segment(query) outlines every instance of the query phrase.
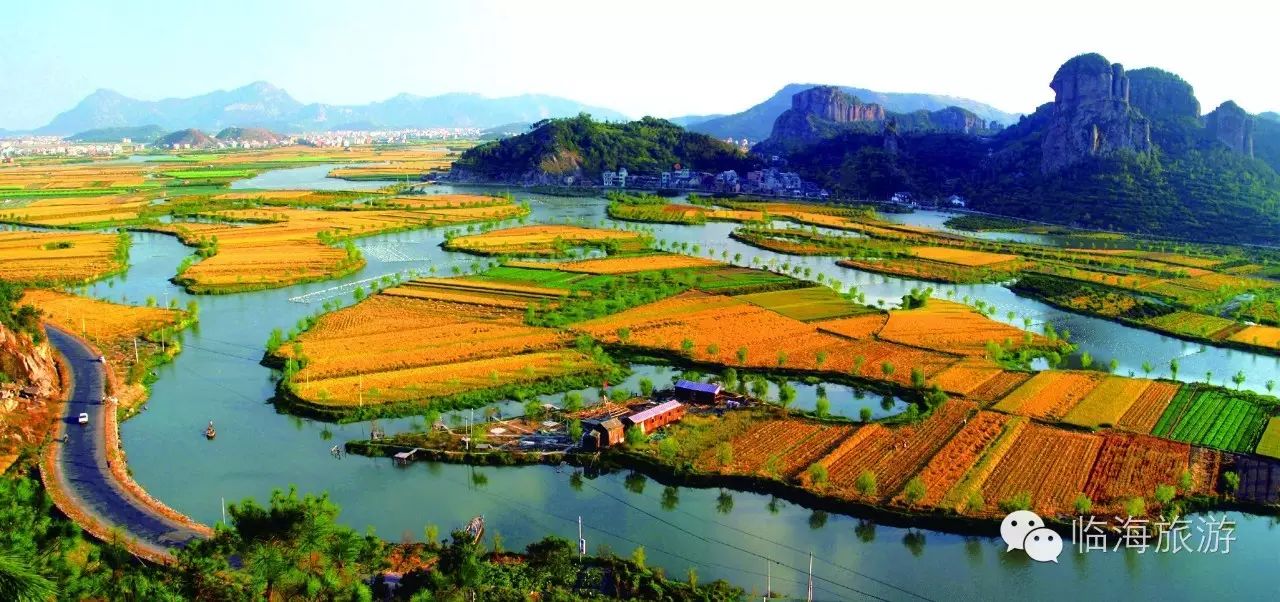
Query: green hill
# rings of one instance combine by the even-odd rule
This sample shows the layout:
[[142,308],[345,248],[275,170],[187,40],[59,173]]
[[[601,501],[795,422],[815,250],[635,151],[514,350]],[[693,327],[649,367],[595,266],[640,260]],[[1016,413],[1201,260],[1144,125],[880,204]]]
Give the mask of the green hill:
[[158,125],[113,127],[93,129],[80,132],[66,139],[73,142],[96,143],[115,143],[127,138],[136,143],[151,143],[165,134],[165,130]]

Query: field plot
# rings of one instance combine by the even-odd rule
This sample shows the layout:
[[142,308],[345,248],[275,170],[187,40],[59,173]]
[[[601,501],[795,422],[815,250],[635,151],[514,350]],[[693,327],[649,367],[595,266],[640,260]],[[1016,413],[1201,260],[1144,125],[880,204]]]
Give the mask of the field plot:
[[863,340],[870,339],[883,328],[890,316],[886,313],[869,313],[857,316],[823,321],[817,325],[820,331],[826,332],[856,340]]
[[1125,413],[1117,424],[1119,428],[1130,431],[1144,434],[1151,433],[1160,417],[1164,412],[1170,402],[1181,388],[1181,384],[1168,381],[1153,381],[1133,403]]
[[18,205],[0,202],[0,220],[17,223],[44,226],[73,227],[83,227],[106,224],[119,224],[138,220],[142,212],[156,195],[148,193],[133,193],[116,195],[55,197],[35,199]]
[[1018,255],[1003,254],[947,247],[912,247],[909,251],[917,257],[934,261],[971,267],[992,265],[1019,259]]
[[1280,328],[1272,326],[1251,325],[1231,335],[1228,339],[1234,342],[1268,347],[1274,349],[1280,349]]
[[484,255],[543,256],[563,255],[574,247],[603,247],[612,252],[644,250],[648,245],[648,240],[640,234],[626,231],[589,228],[567,225],[532,225],[492,231],[480,234],[455,237],[445,242],[446,249]]
[[[880,339],[928,349],[933,349],[967,356],[980,357],[986,355],[986,343],[994,343],[1015,349],[1025,346],[1026,331],[987,318],[966,305],[938,299],[930,299],[924,307],[911,310],[891,310],[888,322],[878,334]],[[1056,347],[1060,345],[1041,336],[1032,335],[1031,347]]]
[[571,337],[565,332],[523,325],[519,310],[504,308],[485,299],[484,284],[469,283],[477,302],[461,302],[383,292],[356,305],[323,316],[313,328],[299,337],[296,346],[286,344],[274,352],[285,360],[301,353],[307,360],[294,379],[294,393],[304,400],[318,405],[348,407],[355,405],[413,401],[423,401],[481,389],[488,389],[601,370],[587,355],[567,349]]
[[[934,382],[946,392],[959,394],[972,398],[972,394],[980,389],[987,383],[1005,374],[1004,370],[990,361],[979,359],[967,361],[962,361],[941,372],[934,378]],[[977,401],[987,401],[985,398]]]
[[1274,458],[1280,459],[1280,418],[1272,417],[1268,419],[1267,425],[1255,450],[1257,454]]
[[[1003,431],[1006,424],[1011,418],[1007,415],[995,412],[980,411],[965,423],[962,427],[929,461],[919,475],[926,487],[926,493],[917,504],[926,507],[937,507],[946,495],[976,463],[986,449]],[[906,501],[900,495],[895,501],[900,502]]]
[[1025,493],[1030,493],[1032,509],[1046,515],[1056,515],[1069,511],[1077,494],[1084,491],[1091,471],[1102,445],[1102,436],[1072,432],[1031,423],[1024,431],[986,479],[981,488],[983,498],[990,504],[998,504]]
[[1103,444],[1083,492],[1094,502],[1094,512],[1121,511],[1123,499],[1136,497],[1150,498],[1158,485],[1176,485],[1183,473],[1190,470],[1190,445],[1142,435],[1108,434],[1103,437]]
[[729,443],[733,453],[733,464],[720,467],[715,448],[705,451],[696,464],[704,470],[713,470],[726,474],[743,474],[768,476],[790,480],[854,431],[855,427],[848,425],[825,425],[810,421],[790,419],[759,421],[746,432],[731,439]]
[[1029,380],[996,404],[993,409],[1009,413],[1013,413],[1046,420],[1059,420],[1098,385],[1105,375],[1093,372],[1045,371],[1036,374]]
[[58,165],[40,164],[8,166],[0,170],[0,190],[4,190],[6,199],[51,196],[65,196],[87,194],[97,196],[110,192],[125,192],[160,185],[145,178],[149,168],[143,164],[72,163]]
[[1128,410],[1145,392],[1155,382],[1150,380],[1108,376],[1063,417],[1063,422],[1089,428],[1116,426]]
[[1193,384],[1184,386],[1174,397],[1152,431],[1153,435],[1227,451],[1246,452],[1253,450],[1267,422],[1267,413],[1255,403],[1226,389]]
[[1203,337],[1219,341],[1238,329],[1236,322],[1229,319],[1188,311],[1177,311],[1166,315],[1145,320],[1145,322],[1157,328],[1175,333],[1197,337]]
[[740,299],[797,320],[806,321],[824,320],[860,314],[868,312],[866,308],[853,303],[826,287],[814,287],[740,295]]
[[388,295],[495,306],[519,309],[523,309],[533,303],[558,300],[569,295],[569,290],[532,286],[500,283],[464,278],[425,278],[412,280],[384,291]]
[[1031,373],[1018,371],[1002,370],[999,374],[990,379],[985,381],[964,395],[975,401],[987,403],[1001,399],[1010,392],[1019,387],[1032,377]]
[[94,280],[124,268],[127,262],[127,240],[116,235],[91,233],[10,231],[0,233],[0,280],[39,285],[66,283],[80,283]]
[[709,267],[723,265],[713,260],[676,254],[656,253],[648,255],[613,257],[565,262],[545,262],[511,261],[506,264],[515,267],[524,267],[532,269],[550,269],[568,272],[591,274],[618,274],[657,270],[665,270]]
[[974,283],[1007,280],[1026,265],[1021,261],[1012,261],[974,267],[950,263],[906,257],[879,259],[844,259],[837,262],[840,266],[871,272],[881,273],[915,279],[949,283]]
[[879,428],[875,425],[864,427],[822,459],[821,463],[828,468],[830,482],[838,495],[854,499],[867,499],[868,497],[856,491],[855,483],[858,476],[868,470],[874,474],[877,487],[876,494],[869,499],[889,500],[899,493],[908,480],[925,465],[964,424],[966,419],[977,409],[973,403],[952,400],[943,404],[921,423],[892,429]]
[[1274,504],[1280,502],[1280,462],[1272,459],[1243,456],[1236,456],[1233,469],[1240,476],[1240,484],[1235,496],[1239,499],[1255,503]]

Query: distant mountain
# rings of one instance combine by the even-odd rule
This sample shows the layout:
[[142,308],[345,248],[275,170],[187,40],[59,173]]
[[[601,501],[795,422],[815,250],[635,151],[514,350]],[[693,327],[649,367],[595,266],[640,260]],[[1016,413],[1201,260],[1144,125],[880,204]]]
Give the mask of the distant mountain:
[[[719,138],[747,138],[753,140],[762,140],[768,136],[777,117],[790,108],[793,96],[798,92],[820,86],[817,84],[789,84],[765,101],[739,113],[697,121],[687,118],[687,128]],[[1016,122],[1020,116],[999,110],[978,101],[951,96],[916,93],[885,93],[862,88],[839,86],[840,90],[867,103],[878,104],[886,110],[898,113],[910,113],[922,110],[937,111],[952,106],[968,110],[985,121],[1008,125]]]
[[1264,120],[1268,120],[1273,122],[1280,123],[1280,113],[1274,112],[1267,112],[1259,113],[1258,117]]
[[267,144],[278,144],[286,140],[286,137],[264,128],[251,128],[229,127],[219,132],[216,136],[217,141],[224,142],[253,142]]
[[96,143],[119,142],[126,137],[136,143],[151,143],[165,134],[166,130],[158,125],[151,124],[149,125],[101,128],[83,131],[68,137],[67,140],[74,142]]
[[91,129],[156,124],[165,129],[188,128],[218,130],[228,127],[259,127],[282,131],[332,130],[358,123],[364,129],[426,127],[488,127],[511,122],[531,122],[553,117],[573,116],[584,111],[602,119],[621,120],[625,117],[613,110],[585,105],[565,98],[542,95],[526,95],[498,98],[487,98],[477,94],[456,93],[430,97],[402,94],[383,101],[362,105],[302,104],[285,91],[265,82],[256,82],[230,91],[222,90],[189,98],[174,98],[152,101],[132,99],[110,90],[98,90],[36,132],[42,134],[67,134]]
[[708,114],[704,115],[688,115],[669,118],[668,121],[686,128],[694,124],[702,123],[714,119],[725,117],[725,114]]
[[197,129],[186,129],[170,133],[156,140],[155,145],[161,147],[170,147],[174,145],[178,145],[191,148],[205,148],[216,146],[216,141],[205,133]]
[[527,132],[532,124],[525,122],[515,122],[492,127],[484,130],[481,135],[480,140],[497,140]]

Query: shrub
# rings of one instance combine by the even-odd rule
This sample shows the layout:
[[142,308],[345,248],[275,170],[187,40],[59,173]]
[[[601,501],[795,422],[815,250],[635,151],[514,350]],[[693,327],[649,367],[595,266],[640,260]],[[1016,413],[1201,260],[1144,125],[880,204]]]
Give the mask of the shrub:
[[870,496],[875,494],[877,485],[875,473],[869,470],[864,470],[855,481],[855,487],[858,492],[864,495]]

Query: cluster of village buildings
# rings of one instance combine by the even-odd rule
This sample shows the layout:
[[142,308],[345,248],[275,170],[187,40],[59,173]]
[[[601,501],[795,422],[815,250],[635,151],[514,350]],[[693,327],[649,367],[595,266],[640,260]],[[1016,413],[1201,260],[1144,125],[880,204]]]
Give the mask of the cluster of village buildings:
[[374,144],[403,144],[417,141],[436,140],[454,140],[475,139],[481,136],[483,130],[476,128],[413,128],[409,129],[367,131],[340,130],[308,133],[295,136],[296,142],[319,147],[344,147]]
[[22,137],[0,140],[0,157],[6,162],[12,162],[14,158],[25,156],[67,156],[76,157],[111,156],[142,150],[147,145],[134,143],[127,138],[112,143],[84,143],[70,142],[58,136],[24,136]]
[[615,171],[606,171],[601,174],[601,185],[605,188],[665,189],[725,193],[743,193],[784,197],[822,199],[829,197],[829,192],[813,183],[803,180],[799,174],[773,167],[750,171],[741,175],[735,170],[728,170],[717,173],[695,171],[677,166],[675,170],[652,174],[631,174],[624,166]]

